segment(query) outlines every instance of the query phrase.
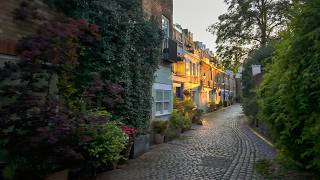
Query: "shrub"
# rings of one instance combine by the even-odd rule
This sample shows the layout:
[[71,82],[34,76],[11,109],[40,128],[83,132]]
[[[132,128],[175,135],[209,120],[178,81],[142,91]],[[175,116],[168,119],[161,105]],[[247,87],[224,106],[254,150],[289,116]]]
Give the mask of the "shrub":
[[117,124],[113,122],[109,122],[104,125],[101,129],[94,130],[91,134],[92,141],[89,142],[83,145],[88,154],[94,167],[112,166],[114,164],[112,163],[116,163],[122,158],[121,153],[125,148],[129,138],[126,134],[122,132],[121,128],[119,128]]
[[186,130],[190,129],[192,125],[192,120],[189,114],[190,113],[185,113],[185,115],[183,115],[183,129]]
[[194,111],[194,115],[192,119],[192,122],[198,124],[198,125],[202,125],[201,117],[203,114],[203,110],[199,109],[197,109]]
[[258,126],[258,123],[255,124],[255,120],[259,119],[258,118],[257,115],[259,111],[258,101],[256,92],[260,84],[261,77],[261,73],[260,75],[253,76],[252,74],[252,70],[251,66],[254,65],[258,65],[258,64],[262,65],[262,69],[268,65],[271,61],[272,55],[274,52],[274,47],[270,44],[266,46],[253,51],[249,56],[247,60],[244,64],[244,68],[242,80],[243,87],[242,92],[242,100],[241,104],[245,115],[249,117],[251,121],[250,124]]
[[273,59],[273,63],[270,67],[270,71],[265,76],[259,91],[259,102],[261,109],[259,116],[268,123],[272,131],[274,141],[278,144],[278,146],[286,157],[294,160],[300,163],[301,167],[314,170],[319,172],[320,166],[320,140],[319,142],[320,126],[319,120],[320,114],[320,78],[319,74],[320,64],[319,58],[320,50],[319,46],[320,40],[319,32],[320,26],[320,16],[319,12],[320,4],[320,0],[310,0],[298,5],[295,12],[293,21],[279,46]]
[[166,131],[168,127],[169,123],[169,121],[157,120],[156,120],[152,122],[152,126],[156,133],[159,134],[164,134]]
[[174,101],[174,109],[178,110],[179,112],[183,114],[187,113],[191,114],[192,112],[195,108],[195,106],[192,100],[191,99],[181,100],[179,98],[175,98]]
[[191,96],[191,91],[189,90],[184,90],[183,92],[184,96],[189,97]]
[[191,113],[195,108],[194,102],[190,99],[191,100],[185,100],[183,101],[184,113]]
[[210,101],[209,104],[208,112],[213,112],[217,109],[217,105],[216,105],[215,101]]
[[[46,174],[66,168],[73,168],[86,163],[86,158],[80,146],[93,138],[86,136],[78,136],[79,132],[93,131],[108,120],[108,113],[101,110],[114,108],[111,104],[116,105],[121,96],[121,87],[108,81],[104,80],[103,88],[97,85],[90,65],[95,64],[94,53],[95,46],[100,40],[98,27],[83,20],[62,19],[57,21],[53,21],[41,27],[37,34],[24,38],[19,44],[18,48],[22,61],[16,64],[8,63],[0,71],[0,106],[1,110],[0,119],[1,148],[8,152],[6,174],[10,174],[16,179],[32,179],[43,178]],[[88,97],[83,93],[93,87],[101,91],[95,91]],[[97,102],[91,103],[91,99],[98,99],[102,101],[101,106]],[[93,109],[88,108],[92,104]]]
[[174,96],[174,101],[173,108],[180,112],[183,112],[184,111],[183,100],[179,99],[181,98],[175,97]]
[[170,127],[175,128],[182,128],[183,126],[184,120],[183,116],[179,111],[175,110],[173,110],[173,111],[170,118]]
[[259,111],[259,108],[257,99],[256,94],[252,94],[252,96],[250,97],[243,97],[242,100],[242,106],[244,114],[249,117],[250,123],[252,125],[254,125],[254,120],[258,118],[257,115]]

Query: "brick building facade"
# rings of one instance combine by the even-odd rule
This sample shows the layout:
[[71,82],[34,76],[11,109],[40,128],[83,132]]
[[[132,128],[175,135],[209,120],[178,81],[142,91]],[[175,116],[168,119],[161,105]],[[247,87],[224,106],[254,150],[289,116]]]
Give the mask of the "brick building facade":
[[155,74],[155,79],[152,90],[153,98],[152,119],[168,119],[173,109],[173,99],[172,86],[171,67],[173,62],[176,62],[177,58],[177,43],[172,40],[173,34],[173,0],[141,0],[142,7],[145,15],[147,19],[153,18],[156,21],[163,32],[163,45],[162,49],[163,53],[162,60],[160,61],[159,68]]
[[15,51],[17,42],[22,38],[27,35],[34,32],[36,28],[46,20],[51,19],[53,12],[44,4],[38,0],[31,1],[13,0],[1,0],[0,3],[1,10],[0,13],[0,55],[5,56],[3,55],[8,55],[12,56],[17,55]]

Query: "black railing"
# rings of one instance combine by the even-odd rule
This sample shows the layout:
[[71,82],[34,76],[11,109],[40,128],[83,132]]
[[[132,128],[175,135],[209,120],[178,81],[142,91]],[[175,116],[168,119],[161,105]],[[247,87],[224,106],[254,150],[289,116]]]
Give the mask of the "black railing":
[[164,39],[163,42],[163,60],[173,63],[177,62],[178,61],[177,48],[177,43],[174,41],[170,39]]

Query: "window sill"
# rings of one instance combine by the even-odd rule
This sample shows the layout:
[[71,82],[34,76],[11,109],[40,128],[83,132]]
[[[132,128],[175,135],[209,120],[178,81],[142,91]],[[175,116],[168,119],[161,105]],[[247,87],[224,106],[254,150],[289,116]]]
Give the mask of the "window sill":
[[171,113],[165,113],[163,114],[157,114],[154,116],[159,117],[164,116],[171,115]]

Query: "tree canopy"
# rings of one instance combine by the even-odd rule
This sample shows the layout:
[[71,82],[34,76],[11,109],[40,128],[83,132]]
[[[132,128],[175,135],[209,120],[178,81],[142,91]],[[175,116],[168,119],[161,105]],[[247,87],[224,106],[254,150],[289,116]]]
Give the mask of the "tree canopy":
[[222,59],[222,63],[225,68],[236,68],[243,59],[247,57],[249,51],[254,47],[258,47],[265,46],[269,41],[278,37],[279,32],[283,30],[287,26],[288,18],[288,11],[291,5],[290,0],[224,0],[228,6],[228,12],[219,16],[219,21],[208,28],[208,31],[213,33],[217,37],[216,41],[217,45],[217,54]]

